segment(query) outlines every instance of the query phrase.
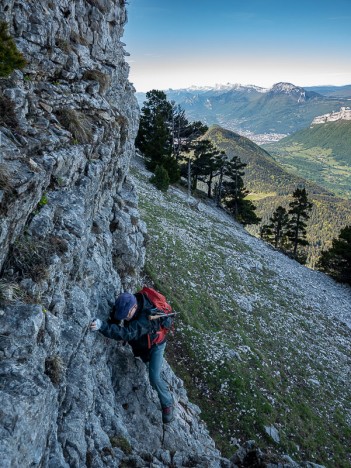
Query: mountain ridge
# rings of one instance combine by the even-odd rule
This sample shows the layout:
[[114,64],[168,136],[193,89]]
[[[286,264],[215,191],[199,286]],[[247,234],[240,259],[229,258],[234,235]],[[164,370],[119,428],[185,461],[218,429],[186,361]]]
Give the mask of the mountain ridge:
[[[165,91],[168,99],[183,107],[189,120],[200,120],[209,125],[216,124],[239,133],[250,132],[254,140],[256,135],[266,134],[266,138],[270,136],[277,139],[274,135],[285,136],[309,125],[315,116],[335,111],[338,107],[347,106],[349,102],[346,98],[328,97],[311,90],[307,90],[289,83],[280,82],[274,85],[269,89],[260,88],[253,85],[230,85],[215,88],[207,87],[201,90],[188,88],[178,90],[170,89]],[[145,98],[144,93],[136,93],[140,106]]]

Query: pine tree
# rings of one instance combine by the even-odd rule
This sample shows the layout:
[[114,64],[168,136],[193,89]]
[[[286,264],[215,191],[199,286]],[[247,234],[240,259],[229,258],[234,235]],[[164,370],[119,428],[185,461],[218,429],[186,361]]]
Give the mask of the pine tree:
[[238,222],[242,223],[243,225],[252,224],[258,224],[261,220],[255,213],[256,208],[250,200],[245,199],[249,192],[244,186],[243,177],[244,173],[243,169],[247,164],[242,162],[238,156],[234,156],[226,165],[224,175],[226,178],[223,183],[223,193],[222,198],[223,202]]
[[306,224],[304,221],[308,220],[310,216],[309,216],[308,212],[312,210],[312,203],[308,201],[307,194],[305,188],[301,189],[297,188],[293,194],[294,200],[289,203],[290,209],[288,212],[291,217],[288,225],[288,229],[287,236],[291,243],[293,248],[293,257],[297,259],[297,251],[298,245],[305,246],[310,245],[306,239]]
[[220,167],[222,163],[219,157],[222,153],[208,140],[200,140],[194,152],[196,159],[194,163],[194,172],[196,177],[195,188],[198,179],[206,183],[208,187],[207,195],[210,199],[212,196],[212,189],[214,177],[218,176]]
[[175,130],[177,133],[174,139],[175,142],[174,147],[174,153],[177,160],[186,161],[186,165],[182,165],[181,168],[182,175],[187,178],[188,192],[189,199],[191,195],[192,165],[193,160],[190,156],[190,152],[195,150],[198,143],[198,139],[205,134],[209,127],[203,125],[201,121],[189,122],[185,119],[182,108],[178,107],[179,116],[175,116]]
[[15,43],[11,36],[8,33],[8,25],[4,22],[0,22],[0,77],[6,77],[12,73],[16,69],[21,69],[27,64],[22,54],[18,51]]
[[169,174],[168,176],[168,171],[162,166],[156,166],[155,171],[155,175],[150,178],[150,182],[154,184],[156,188],[157,188],[162,191],[167,191],[169,187],[170,181]]
[[229,209],[233,214],[236,219],[238,219],[239,213],[239,208],[240,200],[243,200],[249,193],[244,186],[243,177],[245,173],[242,169],[248,165],[242,162],[239,157],[235,155],[227,164],[225,168],[224,174],[230,180],[225,180],[223,184],[224,202]]
[[219,176],[217,184],[216,182],[215,191],[215,197],[216,205],[220,207],[222,206],[222,196],[223,188],[224,174],[229,161],[225,151],[221,151],[219,155],[217,157],[219,169],[218,168]]
[[289,223],[289,217],[287,212],[285,208],[279,205],[270,219],[269,218],[270,223],[261,227],[261,237],[266,240],[277,248],[282,246],[285,240],[287,234],[287,230]]
[[167,100],[166,94],[162,91],[156,90],[151,90],[146,95],[146,100],[141,110],[139,129],[136,139],[136,147],[145,155],[147,168],[154,171],[157,165],[166,167],[166,161],[171,158],[172,150],[172,139],[170,127],[170,122],[172,111],[172,106]]
[[317,264],[317,268],[318,268],[334,277],[338,281],[351,285],[351,224],[342,229],[338,238],[332,241],[332,247],[326,251],[322,252],[321,256]]

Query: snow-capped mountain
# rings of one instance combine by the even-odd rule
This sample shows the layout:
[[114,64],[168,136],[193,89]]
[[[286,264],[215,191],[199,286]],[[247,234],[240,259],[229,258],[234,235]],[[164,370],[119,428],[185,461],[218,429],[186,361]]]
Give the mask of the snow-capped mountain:
[[[234,83],[227,83],[225,84],[216,84],[213,86],[198,86],[194,85],[187,88],[178,89],[177,91],[182,92],[214,92],[219,93],[231,91],[240,91],[244,92],[253,90],[258,92],[265,93],[269,89],[250,84],[248,85],[243,85],[238,83],[232,84]],[[169,89],[168,92],[173,92],[173,89]]]

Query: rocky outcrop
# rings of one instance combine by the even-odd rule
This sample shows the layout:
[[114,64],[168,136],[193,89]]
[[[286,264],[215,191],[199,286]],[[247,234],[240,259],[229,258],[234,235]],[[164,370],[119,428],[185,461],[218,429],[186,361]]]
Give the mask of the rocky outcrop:
[[321,124],[329,122],[333,122],[341,120],[351,120],[351,108],[347,107],[342,107],[341,106],[340,111],[334,112],[315,117],[312,122],[311,126],[319,124]]
[[176,421],[163,429],[158,401],[149,384],[145,365],[134,358],[128,346],[124,347],[88,330],[88,324],[94,316],[107,317],[117,293],[136,288],[143,265],[145,227],[139,216],[134,189],[128,178],[129,163],[133,152],[139,112],[132,87],[128,81],[128,68],[121,38],[126,17],[125,0],[43,0],[39,1],[3,0],[1,18],[9,24],[11,33],[28,62],[24,72],[16,71],[7,79],[0,80],[0,98],[9,118],[0,125],[0,375],[0,454],[2,467],[33,466],[47,467],[152,466],[226,466],[200,419],[198,409],[189,402],[182,384],[167,365],[164,371],[174,393],[177,404]]

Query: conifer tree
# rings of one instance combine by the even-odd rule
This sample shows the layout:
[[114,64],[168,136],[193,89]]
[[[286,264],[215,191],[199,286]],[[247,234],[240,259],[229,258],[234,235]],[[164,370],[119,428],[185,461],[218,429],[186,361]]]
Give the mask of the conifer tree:
[[170,121],[172,110],[172,106],[167,100],[166,94],[162,91],[156,90],[151,90],[146,95],[146,100],[141,110],[139,129],[136,139],[136,145],[145,156],[148,169],[154,171],[157,165],[167,167],[166,161],[171,158],[172,148],[172,140],[170,126]]
[[194,153],[196,158],[194,165],[195,171],[196,181],[200,180],[206,183],[208,187],[207,195],[210,199],[212,196],[212,192],[213,178],[219,175],[219,171],[221,164],[221,160],[219,157],[222,153],[208,140],[201,140],[196,148]]
[[251,224],[258,224],[261,220],[255,213],[256,208],[250,200],[245,199],[249,192],[244,186],[243,177],[244,173],[243,169],[247,164],[242,162],[238,156],[234,156],[226,165],[224,174],[227,178],[223,183],[223,191],[222,200],[231,213],[232,213],[236,220],[244,225]]
[[285,208],[279,205],[270,219],[269,218],[270,223],[262,226],[261,231],[261,237],[268,241],[270,243],[276,247],[274,248],[282,247],[287,234],[287,230],[289,223],[289,217],[287,212]]
[[312,208],[312,203],[308,201],[307,193],[305,188],[301,189],[297,188],[293,194],[294,200],[289,203],[290,209],[288,212],[291,217],[289,221],[288,228],[287,236],[291,243],[293,248],[293,257],[297,259],[297,251],[298,245],[305,246],[310,245],[306,239],[306,225],[305,221],[310,217],[308,213]]
[[21,69],[27,64],[23,56],[18,50],[14,41],[8,33],[8,25],[4,22],[0,22],[0,77],[6,77],[16,69]]
[[316,267],[318,268],[334,277],[338,281],[351,285],[351,224],[342,229],[338,238],[332,241],[332,247],[326,251],[322,252],[321,256]]
[[150,178],[150,182],[154,184],[156,188],[157,188],[162,191],[167,191],[169,187],[170,179],[167,170],[162,166],[156,166],[155,171],[155,175]]
[[180,112],[179,118],[174,119],[176,123],[175,127],[177,134],[175,140],[176,144],[174,150],[177,161],[179,160],[186,161],[186,165],[181,166],[182,175],[187,178],[188,192],[188,196],[191,197],[192,163],[193,161],[190,155],[190,152],[195,150],[198,144],[198,139],[205,134],[208,129],[201,121],[189,122],[184,117],[183,113],[184,111],[179,107],[178,111]]
[[215,195],[216,205],[220,207],[221,207],[222,197],[223,187],[224,175],[228,162],[228,157],[225,152],[226,151],[221,151],[217,158],[218,159],[219,171],[219,177],[215,187]]

